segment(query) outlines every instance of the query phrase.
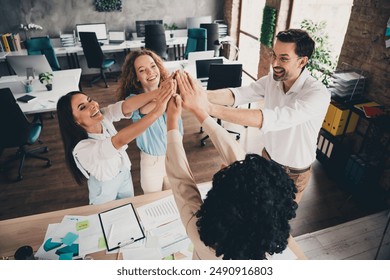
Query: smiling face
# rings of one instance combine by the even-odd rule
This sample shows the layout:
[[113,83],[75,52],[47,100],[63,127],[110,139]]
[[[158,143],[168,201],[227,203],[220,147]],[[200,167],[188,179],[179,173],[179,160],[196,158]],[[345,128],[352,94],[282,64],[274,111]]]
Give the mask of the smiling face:
[[154,90],[158,88],[160,80],[160,71],[152,57],[148,55],[142,55],[135,59],[134,66],[136,73],[137,78],[141,84],[144,91],[146,92]]
[[87,132],[92,133],[101,133],[101,122],[103,119],[103,115],[101,114],[99,104],[86,95],[79,93],[81,94],[76,94],[72,96],[71,102],[72,112],[74,118],[77,124],[84,128]]
[[277,40],[271,53],[271,63],[273,70],[273,77],[275,81],[283,81],[284,85],[289,88],[296,81],[308,59],[307,57],[300,57],[296,54],[295,50],[296,46],[295,43],[285,43]]

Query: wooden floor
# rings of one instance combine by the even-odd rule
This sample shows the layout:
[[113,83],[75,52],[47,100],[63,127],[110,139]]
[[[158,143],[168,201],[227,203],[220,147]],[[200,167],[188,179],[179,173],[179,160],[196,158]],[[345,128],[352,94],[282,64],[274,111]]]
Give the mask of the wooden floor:
[[[40,139],[50,150],[45,156],[50,158],[53,164],[50,168],[44,167],[45,163],[35,159],[26,159],[23,171],[23,181],[16,181],[17,173],[17,163],[9,165],[0,175],[0,220],[74,207],[88,204],[88,191],[86,186],[79,186],[75,184],[65,164],[63,149],[56,117],[52,118],[51,114],[43,114],[44,126]],[[301,236],[335,226],[385,210],[388,206],[384,203],[379,195],[351,196],[345,192],[340,184],[328,178],[319,162],[315,162],[313,166],[313,175],[297,211],[297,216],[291,223],[293,236]],[[199,133],[199,125],[193,116],[185,112],[183,116],[184,130],[184,144],[190,164],[197,182],[203,182],[211,180],[213,174],[220,168],[221,162],[216,151],[208,139],[205,147],[200,147],[200,139],[205,135]],[[247,128],[225,124],[228,128],[242,132],[240,142],[247,152],[253,152],[258,153],[261,149],[261,135],[257,129]],[[91,88],[82,82],[83,90],[103,106],[115,101],[116,82],[111,82],[108,89],[104,88],[102,84],[97,84]],[[139,152],[134,142],[131,142],[127,151],[132,162],[132,173],[136,195],[143,194],[139,182]],[[0,158],[0,164],[15,153],[17,149],[5,149]],[[115,125],[119,129],[129,124],[129,120],[122,120]],[[379,240],[371,240],[372,244],[371,250],[375,250],[375,244],[379,244]],[[35,144],[32,148],[41,144]],[[333,235],[332,231],[328,234]],[[336,230],[334,235],[338,234]]]

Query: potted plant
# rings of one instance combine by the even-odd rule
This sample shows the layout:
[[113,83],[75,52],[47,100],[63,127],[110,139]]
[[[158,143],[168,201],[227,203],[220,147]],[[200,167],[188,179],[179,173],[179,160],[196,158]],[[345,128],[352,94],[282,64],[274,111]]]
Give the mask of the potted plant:
[[52,86],[53,74],[49,72],[46,72],[39,74],[39,81],[46,86],[47,90],[50,91],[52,90]]
[[173,31],[177,29],[178,28],[176,24],[174,23],[173,23],[169,25],[165,23],[164,26],[164,27],[166,30],[170,30],[170,37],[173,38],[174,36],[174,35]]

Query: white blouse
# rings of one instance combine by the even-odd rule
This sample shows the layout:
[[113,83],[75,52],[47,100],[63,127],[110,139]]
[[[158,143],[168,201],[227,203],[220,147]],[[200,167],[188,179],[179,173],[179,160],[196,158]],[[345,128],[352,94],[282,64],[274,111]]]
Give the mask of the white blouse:
[[123,168],[131,169],[131,163],[126,151],[128,145],[123,146],[118,150],[112,145],[111,137],[117,134],[117,132],[112,122],[114,122],[124,118],[131,118],[131,116],[124,116],[122,110],[122,103],[125,101],[120,101],[107,107],[100,109],[105,118],[101,121],[103,128],[103,133],[99,134],[88,133],[89,138],[81,141],[76,145],[73,151],[73,154],[76,164],[85,177],[94,176],[97,180],[102,181],[112,180]]

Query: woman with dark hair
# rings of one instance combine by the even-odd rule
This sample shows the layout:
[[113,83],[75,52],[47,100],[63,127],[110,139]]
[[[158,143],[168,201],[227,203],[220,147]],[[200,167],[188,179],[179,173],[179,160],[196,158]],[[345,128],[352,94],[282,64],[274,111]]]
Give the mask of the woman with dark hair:
[[[134,196],[133,184],[130,171],[131,163],[126,151],[128,143],[132,141],[165,112],[167,102],[175,91],[175,85],[171,79],[157,90],[130,98],[125,101],[120,101],[105,108],[100,108],[98,103],[82,92],[78,91],[71,92],[60,98],[57,104],[58,121],[64,146],[66,162],[76,182],[80,185],[87,179],[90,204],[99,204],[122,198]],[[112,122],[118,121],[123,118],[130,118],[133,111],[146,104],[155,99],[155,108],[141,121],[130,125],[117,132]]]
[[[195,80],[183,73],[176,73],[176,80],[181,95],[175,95],[168,104],[167,116],[168,140],[166,163],[167,172],[178,209],[184,226],[189,237],[194,245],[193,259],[266,259],[275,253],[280,253],[288,247],[293,251],[298,258],[306,258],[290,237],[290,230],[289,221],[296,216],[297,203],[294,201],[297,190],[293,182],[282,168],[276,164],[256,154],[245,154],[240,144],[231,137],[228,132],[214,121],[207,112],[208,103],[206,94],[199,86]],[[212,187],[203,202],[189,166],[182,143],[182,138],[177,129],[177,119],[181,114],[181,106],[194,114],[211,139],[223,160],[223,164],[227,166],[213,176]]]
[[[154,192],[169,188],[169,184],[166,175],[165,165],[166,143],[166,114],[164,113],[150,126],[141,134],[135,139],[140,152],[140,182],[144,193]],[[165,68],[160,57],[152,51],[146,49],[131,52],[127,56],[122,68],[122,72],[119,89],[119,99],[124,101],[128,96],[133,97],[143,93],[147,93],[155,90],[169,78],[169,73]],[[155,101],[151,101],[134,112],[132,118],[133,122],[138,122],[148,115],[155,106]],[[181,134],[183,134],[182,120],[179,117],[178,123]]]

